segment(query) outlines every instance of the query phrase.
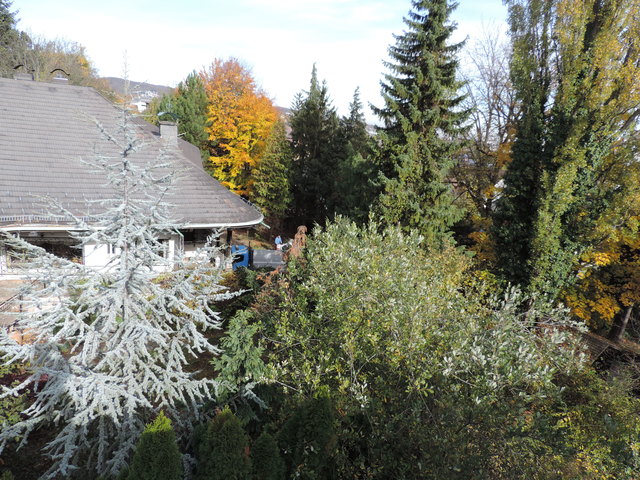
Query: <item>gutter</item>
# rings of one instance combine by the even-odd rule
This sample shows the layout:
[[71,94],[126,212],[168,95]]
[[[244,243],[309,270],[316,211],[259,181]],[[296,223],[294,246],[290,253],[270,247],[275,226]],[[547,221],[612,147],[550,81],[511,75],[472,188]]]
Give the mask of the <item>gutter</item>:
[[[228,228],[242,228],[255,226],[263,223],[264,217],[265,216],[261,215],[258,219],[245,222],[227,223],[194,223],[178,224],[178,229],[205,229]],[[0,230],[12,232],[29,231],[83,231],[73,225],[48,225],[28,224],[26,225],[4,226],[0,225]]]

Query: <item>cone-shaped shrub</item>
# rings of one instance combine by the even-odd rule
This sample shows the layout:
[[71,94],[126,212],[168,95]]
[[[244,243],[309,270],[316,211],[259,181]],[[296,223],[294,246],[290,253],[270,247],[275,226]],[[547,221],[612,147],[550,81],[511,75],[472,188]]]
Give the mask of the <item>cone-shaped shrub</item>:
[[248,454],[249,439],[242,427],[240,421],[227,407],[212,419],[205,431],[200,434],[200,440],[197,449],[197,457],[198,463],[195,478],[197,480],[242,480],[250,478],[251,464]]
[[331,400],[325,393],[321,393],[318,397],[309,399],[302,403],[284,425],[279,434],[279,443],[285,453],[285,459],[288,475],[292,478],[321,478],[325,479],[334,478],[334,449],[336,440],[335,423],[335,411]]
[[153,422],[147,425],[138,442],[127,480],[180,480],[182,476],[182,468],[181,455],[177,446],[175,433],[172,428],[170,420],[161,412]]
[[284,462],[282,458],[276,441],[273,436],[265,432],[260,435],[253,446],[251,453],[253,471],[252,480],[284,480]]

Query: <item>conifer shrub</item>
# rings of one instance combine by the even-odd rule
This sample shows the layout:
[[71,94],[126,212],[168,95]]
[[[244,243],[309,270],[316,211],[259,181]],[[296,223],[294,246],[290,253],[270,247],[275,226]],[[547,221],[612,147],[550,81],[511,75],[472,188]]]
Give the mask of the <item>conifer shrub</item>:
[[322,392],[315,398],[311,398],[301,403],[284,425],[279,434],[279,442],[284,454],[288,478],[319,479],[325,479],[334,478],[335,465],[333,452],[336,444],[335,409],[329,395]]
[[197,463],[195,480],[238,480],[250,478],[251,466],[251,461],[248,454],[249,446],[249,439],[243,428],[239,419],[227,407],[215,416],[208,425],[197,433],[196,442]]
[[284,480],[284,470],[285,466],[279,450],[278,445],[274,437],[267,432],[263,432],[257,439],[251,451],[252,463],[252,480]]
[[179,451],[174,430],[171,425],[171,421],[161,412],[153,422],[147,425],[138,442],[127,480],[178,480],[182,478],[182,457]]

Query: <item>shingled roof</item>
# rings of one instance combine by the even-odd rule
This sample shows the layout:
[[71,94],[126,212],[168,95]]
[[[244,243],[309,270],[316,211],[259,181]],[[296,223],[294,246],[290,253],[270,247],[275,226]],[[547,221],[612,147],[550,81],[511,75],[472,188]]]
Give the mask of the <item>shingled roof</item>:
[[[0,227],[12,230],[43,227],[65,229],[65,219],[57,218],[42,204],[45,198],[54,199],[77,216],[95,215],[95,201],[114,198],[104,176],[85,163],[96,158],[96,153],[118,156],[117,149],[105,141],[96,125],[97,121],[108,131],[116,131],[120,112],[116,107],[91,88],[55,83],[44,83],[25,80],[0,79]],[[187,228],[237,227],[256,225],[263,220],[262,214],[254,207],[224,187],[203,170],[198,148],[179,139],[177,145],[170,149],[170,156],[179,167],[179,177],[175,182],[175,188],[169,200],[174,206],[172,213],[174,220]],[[154,161],[163,147],[158,128],[139,119],[135,119],[135,128],[145,146],[131,158],[135,163],[144,164]]]

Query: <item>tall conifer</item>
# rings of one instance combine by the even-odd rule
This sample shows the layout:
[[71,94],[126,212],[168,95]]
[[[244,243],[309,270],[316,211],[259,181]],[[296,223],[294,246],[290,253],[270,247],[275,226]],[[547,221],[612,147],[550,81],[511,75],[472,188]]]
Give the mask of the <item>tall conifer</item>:
[[340,159],[337,174],[340,195],[336,197],[336,213],[347,216],[356,221],[366,221],[376,193],[373,187],[372,181],[376,172],[372,161],[373,145],[372,138],[368,131],[358,87],[355,91],[349,110],[349,115],[340,119],[340,136],[336,139],[343,153]]
[[299,223],[323,222],[326,218],[333,215],[337,185],[335,171],[342,153],[338,140],[339,121],[328,94],[328,90],[325,82],[319,83],[317,76],[317,71],[314,64],[309,91],[298,94],[293,104],[290,122],[292,130],[293,174],[294,215]]
[[416,229],[424,235],[428,246],[439,247],[448,241],[450,228],[463,214],[455,204],[451,189],[447,182],[449,172],[454,164],[454,153],[461,147],[456,139],[468,113],[457,108],[463,99],[458,93],[461,83],[456,80],[457,59],[456,55],[462,44],[447,44],[456,26],[449,23],[449,17],[455,6],[446,0],[413,0],[413,9],[404,20],[408,30],[396,37],[396,45],[389,47],[390,61],[384,63],[390,71],[381,85],[385,106],[374,111],[384,120],[382,157],[380,162],[382,191],[378,201],[378,210],[387,223],[401,225],[408,230]]
[[286,133],[286,126],[284,120],[280,119],[275,124],[266,143],[264,154],[254,171],[254,191],[253,202],[261,208],[269,222],[283,220],[291,201],[291,149]]

